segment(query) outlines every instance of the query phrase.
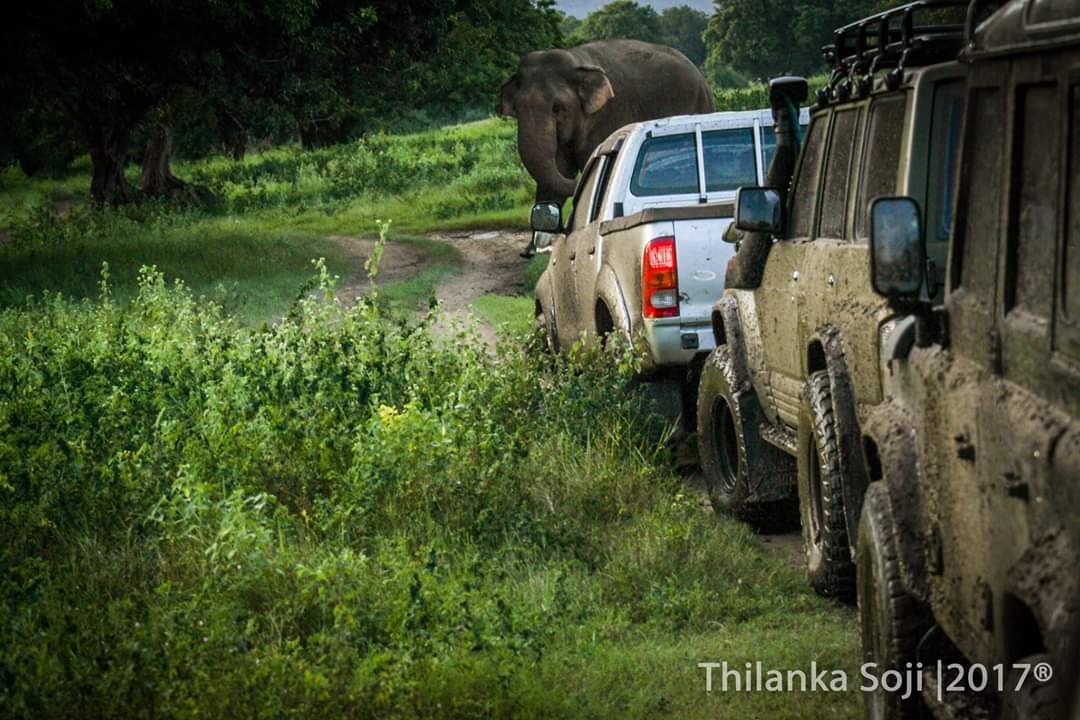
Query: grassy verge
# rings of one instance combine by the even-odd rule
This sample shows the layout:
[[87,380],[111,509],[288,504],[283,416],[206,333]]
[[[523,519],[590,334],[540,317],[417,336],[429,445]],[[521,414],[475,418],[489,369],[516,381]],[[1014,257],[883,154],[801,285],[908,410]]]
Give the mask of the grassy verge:
[[409,313],[427,306],[434,295],[439,283],[459,271],[464,260],[458,248],[423,236],[406,236],[394,235],[391,242],[407,244],[421,252],[424,258],[424,264],[420,271],[410,277],[380,284],[379,292],[382,299],[394,310]]
[[325,301],[328,275],[275,326],[246,331],[209,305],[147,272],[130,303],[73,304],[54,299],[28,309],[0,311],[0,564],[0,700],[8,717],[99,717],[554,718],[857,717],[861,706],[855,693],[705,693],[699,662],[760,660],[773,668],[849,668],[857,645],[849,613],[816,597],[794,569],[764,553],[748,528],[710,514],[667,468],[666,428],[607,352],[581,356],[573,364],[509,350],[493,358],[470,343],[446,344],[428,335],[426,321],[388,320],[379,306],[363,302],[347,312]]
[[479,318],[491,325],[514,335],[525,335],[532,329],[534,304],[532,296],[507,296],[490,294],[479,297],[472,304],[473,311]]
[[[311,259],[325,257],[330,271],[347,280],[353,269],[338,246],[324,237],[331,234],[374,235],[380,221],[391,221],[395,233],[409,235],[438,228],[521,227],[532,199],[532,183],[517,159],[514,124],[495,119],[408,135],[382,136],[312,152],[289,146],[253,155],[240,162],[220,158],[174,163],[177,174],[211,191],[216,204],[194,209],[153,202],[117,210],[91,208],[86,202],[90,166],[81,159],[63,179],[28,179],[12,168],[0,174],[0,307],[10,307],[48,290],[77,298],[96,297],[98,270],[107,261],[116,279],[115,296],[122,301],[134,294],[133,278],[141,265],[155,265],[171,279],[181,279],[197,293],[216,299],[249,324],[280,316],[311,272]],[[451,249],[428,242],[433,263],[414,278],[386,285],[385,298],[395,306],[412,308],[430,296],[436,284],[455,271],[460,261]]]

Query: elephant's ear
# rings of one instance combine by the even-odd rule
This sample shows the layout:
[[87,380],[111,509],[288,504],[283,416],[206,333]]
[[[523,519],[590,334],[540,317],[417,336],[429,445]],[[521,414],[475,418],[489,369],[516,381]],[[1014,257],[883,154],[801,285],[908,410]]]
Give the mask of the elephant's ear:
[[608,103],[614,96],[613,89],[605,72],[602,68],[592,65],[584,65],[577,68],[579,81],[578,86],[578,92],[581,103],[586,113],[591,114],[596,113]]
[[502,83],[500,90],[500,98],[499,113],[505,116],[516,117],[513,100],[514,96],[518,89],[519,77],[516,73]]

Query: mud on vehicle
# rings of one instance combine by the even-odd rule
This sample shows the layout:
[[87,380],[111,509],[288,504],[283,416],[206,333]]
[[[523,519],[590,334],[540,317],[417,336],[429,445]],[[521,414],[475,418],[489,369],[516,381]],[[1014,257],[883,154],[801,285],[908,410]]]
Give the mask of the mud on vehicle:
[[[874,285],[903,318],[887,341],[884,401],[862,425],[869,484],[858,530],[858,596],[864,660],[884,669],[943,660],[966,670],[960,683],[951,682],[961,671],[948,672],[940,697],[933,673],[922,672],[927,690],[909,699],[878,692],[867,697],[869,716],[893,718],[936,717],[1080,718],[1075,682],[1080,641],[1080,112],[1080,0],[1012,0],[976,28],[968,22],[969,43],[961,59],[969,68],[966,113],[943,306],[927,302],[923,242],[934,239],[934,211],[919,197],[879,199],[870,214]],[[1017,689],[1024,665],[1050,664],[1052,680],[1032,675]]]
[[[870,202],[878,197],[902,194],[918,198],[928,211],[929,299],[935,296],[944,274],[951,205],[949,194],[961,126],[965,68],[956,60],[963,34],[924,11],[962,8],[964,1],[915,3],[840,28],[825,53],[836,70],[827,88],[820,92],[792,174],[771,167],[766,188],[743,188],[737,199],[737,226],[742,233],[736,260],[749,251],[751,269],[735,284],[730,272],[725,296],[713,307],[713,327],[717,346],[704,367],[697,398],[700,457],[713,505],[761,525],[788,510],[797,494],[810,580],[819,593],[850,598],[854,589],[853,542],[867,480],[859,440],[859,426],[882,400],[880,348],[898,313],[871,287],[868,250]],[[888,53],[877,50],[878,38],[884,38]]]

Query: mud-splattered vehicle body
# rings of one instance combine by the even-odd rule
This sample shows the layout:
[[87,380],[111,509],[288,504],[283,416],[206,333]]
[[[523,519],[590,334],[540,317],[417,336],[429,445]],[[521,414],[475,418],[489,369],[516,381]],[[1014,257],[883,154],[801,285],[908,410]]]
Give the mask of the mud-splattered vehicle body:
[[[884,378],[887,401],[875,409],[862,428],[869,481],[858,536],[858,594],[865,660],[884,668],[923,662],[926,688],[921,699],[878,693],[867,696],[872,717],[916,717],[922,702],[939,718],[980,707],[989,717],[1052,718],[1075,717],[1065,706],[1074,696],[1080,635],[1080,0],[1011,0],[985,22],[968,28],[970,42],[961,59],[969,68],[966,112],[943,307],[915,298],[923,273],[918,261],[922,239],[918,222],[897,222],[906,205],[915,220],[924,215],[920,201],[885,199],[872,210],[874,282],[898,311],[910,313],[888,339]],[[1017,691],[1023,665],[1049,664],[1055,678],[1046,684],[1032,674]],[[947,671],[941,689],[932,668],[938,659],[968,669],[961,682],[952,682],[962,671]],[[987,691],[978,691],[979,666],[990,669]]]
[[[838,71],[817,100],[792,179],[770,177],[777,189],[742,189],[737,206],[741,214],[750,199],[763,202],[762,192],[786,197],[769,236],[760,282],[733,286],[731,271],[725,296],[714,306],[713,324],[717,347],[704,366],[698,397],[698,426],[702,465],[714,505],[764,525],[798,493],[810,580],[822,594],[851,597],[855,585],[851,548],[866,482],[858,428],[882,400],[880,348],[898,313],[871,288],[868,257],[869,203],[878,196],[901,194],[916,197],[935,214],[929,245],[935,279],[943,280],[951,205],[948,200],[962,118],[965,68],[954,59],[961,48],[961,34],[945,24],[922,27],[911,19],[924,11],[924,2],[874,16],[837,31],[836,44],[827,53]],[[903,67],[873,63],[865,51],[881,35],[900,37],[906,24],[913,26]],[[759,226],[742,217],[736,222],[743,231]],[[967,3],[936,3],[957,10]]]

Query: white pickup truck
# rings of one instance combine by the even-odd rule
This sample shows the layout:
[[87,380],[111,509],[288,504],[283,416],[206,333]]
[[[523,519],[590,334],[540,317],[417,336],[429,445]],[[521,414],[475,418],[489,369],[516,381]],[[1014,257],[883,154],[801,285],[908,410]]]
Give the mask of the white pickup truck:
[[[554,352],[564,352],[580,337],[589,342],[612,332],[645,338],[642,374],[652,375],[666,369],[686,368],[697,356],[706,354],[715,346],[711,326],[712,305],[723,295],[725,269],[735,249],[721,239],[732,220],[735,192],[740,186],[762,184],[775,144],[772,113],[766,110],[671,117],[633,124],[616,131],[595,150],[578,182],[569,219],[564,226],[561,207],[554,203],[537,203],[531,217],[538,252],[550,252],[549,264],[535,288],[535,313]],[[802,111],[801,123],[808,123],[808,111]]]

